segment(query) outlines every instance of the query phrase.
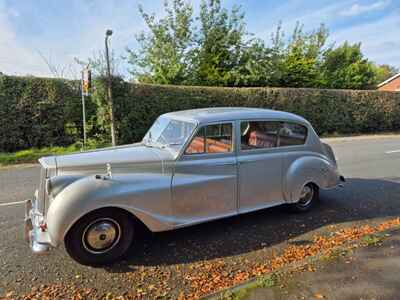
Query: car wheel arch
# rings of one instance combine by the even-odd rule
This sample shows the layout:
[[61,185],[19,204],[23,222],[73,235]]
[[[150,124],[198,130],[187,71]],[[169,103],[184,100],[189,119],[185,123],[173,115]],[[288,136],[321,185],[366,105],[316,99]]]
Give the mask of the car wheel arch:
[[[86,214],[98,209],[109,208],[113,207],[121,209],[129,213],[148,229],[153,232],[156,231],[163,231],[173,229],[171,220],[162,215],[154,214],[144,208],[139,207],[139,205],[135,205],[135,194],[124,194],[120,193],[119,186],[110,180],[98,180],[91,176],[88,176],[75,181],[66,187],[55,196],[51,201],[46,216],[47,227],[51,245],[56,247],[63,242],[67,231],[82,217]],[[114,198],[115,195],[123,196],[123,200],[119,201]]]
[[[91,214],[97,212],[118,211],[121,213],[125,214],[131,221],[133,225],[134,226],[138,226],[148,229],[146,230],[150,230],[146,224],[139,218],[133,213],[127,209],[116,206],[104,206],[87,212],[82,215],[75,220],[75,221],[71,223],[67,230],[66,230],[62,239],[64,240],[66,236],[73,226],[78,223],[81,219],[86,217]],[[110,217],[112,218],[112,214]]]
[[324,182],[324,178],[321,176],[320,169],[326,166],[327,162],[321,158],[313,156],[304,156],[306,157],[301,157],[293,161],[287,169],[287,171],[284,177],[283,190],[284,198],[287,203],[295,203],[299,199],[301,191],[304,186],[308,184],[312,184],[319,190],[326,187],[326,183]]
[[149,217],[144,217],[144,215],[133,211],[129,209],[115,205],[102,205],[104,206],[99,206],[94,209],[82,209],[79,215],[75,215],[73,218],[65,216],[59,218],[51,219],[51,218],[47,220],[49,234],[51,238],[51,242],[53,246],[57,246],[61,243],[63,243],[67,234],[74,225],[80,220],[86,216],[96,211],[111,210],[117,210],[122,212],[128,216],[132,221],[136,223],[139,227],[149,231],[153,231],[151,226],[152,225],[144,221],[144,219],[149,220]]

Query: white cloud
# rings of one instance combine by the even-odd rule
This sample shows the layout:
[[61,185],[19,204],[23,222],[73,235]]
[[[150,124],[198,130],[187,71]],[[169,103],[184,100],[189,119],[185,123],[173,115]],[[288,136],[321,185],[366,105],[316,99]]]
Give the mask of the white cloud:
[[[292,1],[283,5],[278,7],[277,11],[269,14],[272,16],[276,16],[267,19],[265,23],[259,23],[258,27],[266,28],[262,30],[256,30],[256,35],[268,40],[273,33],[275,33],[276,27],[279,21],[282,20],[282,26],[285,33],[290,35],[293,31],[297,23],[304,24],[305,31],[316,28],[323,23],[328,26],[333,21],[337,19],[337,14],[347,5],[349,5],[349,1],[337,1],[330,4],[319,6],[321,7],[305,10],[303,5],[298,1]],[[287,5],[290,3],[291,6]]]
[[43,76],[48,75],[48,71],[44,65],[39,63],[38,62],[40,58],[38,54],[19,42],[14,29],[9,21],[9,17],[12,16],[17,17],[18,15],[17,11],[13,10],[7,10],[5,6],[0,4],[0,71],[7,74],[27,75],[28,73]]
[[[11,5],[6,6],[4,2],[0,0],[0,71],[8,74],[44,76],[52,75],[38,52],[39,51],[55,65],[66,68],[66,76],[71,77],[79,76],[79,68],[74,62],[73,57],[84,59],[92,56],[94,52],[104,49],[104,33],[107,28],[113,29],[114,33],[111,39],[111,45],[118,55],[126,54],[125,46],[135,47],[134,34],[146,28],[144,23],[137,10],[138,1],[143,3],[146,11],[155,12],[157,16],[162,15],[162,1],[154,1],[136,0],[124,1],[116,0],[105,2],[100,6],[91,1],[73,0],[68,1],[68,9],[76,12],[67,20],[47,17],[35,16],[31,19],[38,25],[43,23],[43,29],[32,35],[28,33],[29,25],[24,19],[24,10],[17,6]],[[249,31],[256,32],[256,36],[268,40],[279,20],[283,20],[283,29],[289,34],[298,20],[306,25],[305,30],[315,28],[322,22],[329,26],[337,20],[341,12],[355,4],[354,0],[345,0],[332,2],[328,0],[322,0],[316,5],[305,5],[304,0],[288,0],[266,12],[256,12],[249,6],[252,13],[247,16],[257,20],[249,20]],[[380,63],[387,63],[400,66],[400,40],[395,28],[400,28],[399,12],[393,12],[390,16],[384,17],[372,23],[352,26],[331,33],[331,40],[341,42],[347,40],[353,43],[361,41],[363,50],[366,56]],[[386,0],[375,1],[374,10],[390,3]],[[238,3],[243,0],[226,0],[227,4]],[[191,0],[196,9],[199,0]],[[122,72],[126,69],[126,65],[121,65]],[[26,30],[22,33],[16,29]],[[361,5],[365,11],[366,5]]]
[[380,0],[382,1],[377,1],[370,4],[364,5],[356,3],[351,6],[350,9],[342,10],[339,15],[346,16],[357,16],[365,13],[382,10],[386,8],[390,3],[392,1],[388,0]]
[[[102,6],[98,6],[89,1],[71,0],[67,9],[76,10],[76,14],[69,19],[56,22],[52,19],[41,19],[39,15],[34,18],[46,25],[33,35],[30,34],[22,14],[14,7],[0,0],[0,72],[12,75],[29,75],[49,77],[54,76],[46,64],[45,59],[61,73],[63,77],[72,78],[78,78],[80,68],[74,61],[75,57],[85,60],[104,49],[104,38],[106,29],[110,28],[115,32],[110,40],[111,46],[118,56],[126,54],[125,47],[134,45],[134,34],[145,28],[142,20],[137,12],[138,1],[129,1],[121,3],[116,0],[108,2]],[[160,7],[150,3],[145,8],[151,11],[157,11]],[[22,34],[17,32],[18,26],[26,31]]]
[[339,31],[333,32],[330,39],[338,44],[348,41],[352,43],[361,42],[362,50],[366,57],[380,64],[386,63],[400,67],[400,41],[398,32],[394,29],[400,28],[400,12],[395,12],[374,22],[349,27]]

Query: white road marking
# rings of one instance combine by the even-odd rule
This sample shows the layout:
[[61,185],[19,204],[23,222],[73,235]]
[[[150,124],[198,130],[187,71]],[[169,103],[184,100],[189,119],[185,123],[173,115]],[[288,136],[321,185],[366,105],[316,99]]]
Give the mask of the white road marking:
[[3,206],[7,206],[18,205],[23,204],[27,201],[25,200],[21,201],[14,202],[4,203],[0,203],[0,207]]
[[396,153],[400,153],[400,150],[390,150],[392,151],[387,151],[384,153],[389,154]]

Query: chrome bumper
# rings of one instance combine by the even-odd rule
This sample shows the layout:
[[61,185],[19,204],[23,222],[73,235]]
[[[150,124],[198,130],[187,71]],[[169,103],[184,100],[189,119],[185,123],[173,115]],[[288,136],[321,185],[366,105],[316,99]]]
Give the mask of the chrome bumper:
[[47,231],[42,230],[39,225],[43,221],[43,217],[41,213],[37,210],[36,203],[36,197],[32,200],[27,200],[25,204],[25,228],[24,232],[25,234],[25,239],[29,244],[32,251],[36,254],[44,254],[48,252],[51,248],[50,239]]

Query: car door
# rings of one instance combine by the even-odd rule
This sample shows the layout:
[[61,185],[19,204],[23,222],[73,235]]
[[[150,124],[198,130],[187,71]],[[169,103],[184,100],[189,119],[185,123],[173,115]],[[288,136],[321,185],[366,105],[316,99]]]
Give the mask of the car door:
[[241,138],[237,140],[238,154],[238,164],[239,212],[245,212],[272,206],[283,203],[282,180],[282,170],[284,155],[278,147],[279,139],[279,131],[281,127],[281,122],[277,121],[259,120],[242,120],[237,126],[237,134]]
[[237,213],[237,164],[234,143],[234,122],[223,122],[225,123],[211,124],[199,128],[181,157],[176,163],[172,183],[172,210],[177,222],[177,226],[235,214]]

